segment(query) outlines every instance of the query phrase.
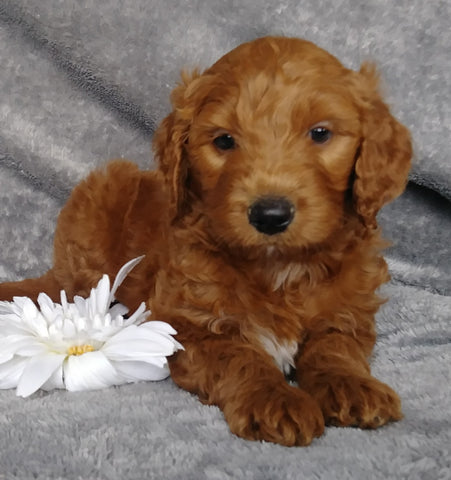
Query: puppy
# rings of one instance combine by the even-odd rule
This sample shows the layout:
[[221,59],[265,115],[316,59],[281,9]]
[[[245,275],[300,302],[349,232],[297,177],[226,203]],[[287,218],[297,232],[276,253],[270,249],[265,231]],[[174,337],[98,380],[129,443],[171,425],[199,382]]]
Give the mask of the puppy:
[[[0,299],[10,299],[14,294],[35,297],[44,290],[58,301],[60,288],[70,295],[87,295],[104,271],[113,277],[123,263],[144,253],[146,257],[120,289],[116,297],[132,309],[146,299],[153,318],[173,324],[185,349],[169,359],[172,378],[182,388],[197,394],[203,402],[220,406],[232,432],[247,439],[271,441],[285,445],[306,445],[323,432],[325,424],[375,428],[402,417],[398,394],[372,376],[368,362],[375,342],[374,316],[383,301],[375,292],[388,279],[387,266],[380,253],[384,246],[375,217],[381,207],[404,191],[411,158],[411,143],[408,131],[391,114],[378,93],[378,78],[372,66],[365,65],[357,72],[346,69],[333,56],[309,42],[292,38],[266,37],[239,46],[203,73],[182,74],[182,81],[172,93],[173,111],[166,117],[153,138],[157,171],[141,171],[131,163],[118,160],[95,172],[75,188],[58,219],[53,268],[41,278],[0,285]],[[295,370],[297,386],[287,382],[285,376]]]

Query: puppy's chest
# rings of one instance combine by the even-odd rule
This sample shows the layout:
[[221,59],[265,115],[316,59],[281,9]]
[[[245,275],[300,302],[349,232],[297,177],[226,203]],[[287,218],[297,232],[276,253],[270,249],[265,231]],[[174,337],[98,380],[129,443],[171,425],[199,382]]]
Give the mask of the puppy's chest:
[[287,376],[295,367],[295,360],[300,346],[304,341],[306,333],[306,312],[304,308],[304,300],[301,292],[286,292],[282,289],[281,291],[268,294],[268,309],[270,312],[267,317],[256,329],[256,338],[258,343],[269,355],[273,357],[275,363],[282,372]]
[[[161,290],[169,292],[176,290],[182,295],[171,306],[184,304],[183,314],[196,323],[204,324],[214,331],[223,331],[228,324],[239,328],[243,336],[270,355],[280,370],[287,375],[295,366],[295,358],[305,335],[305,322],[307,313],[305,309],[306,295],[312,294],[305,268],[301,264],[277,265],[273,265],[271,275],[255,274],[225,265],[220,269],[209,270],[214,262],[205,263],[200,260],[194,265],[190,256],[178,263],[178,284],[166,285]],[[198,268],[201,263],[203,268]]]
[[309,272],[305,266],[299,263],[290,263],[288,264],[276,264],[267,269],[264,275],[267,287],[274,292],[280,290],[299,290],[300,284],[308,278]]
[[298,352],[299,346],[298,340],[294,339],[289,340],[276,337],[271,331],[261,331],[257,338],[261,346],[269,355],[273,357],[274,361],[277,366],[285,375],[289,375],[295,367],[295,358]]
[[260,324],[261,328],[257,328],[256,338],[259,344],[274,360],[279,369],[287,376],[295,369],[295,362],[299,349],[305,338],[307,330],[307,325],[310,319],[316,312],[311,309],[309,298],[317,295],[318,285],[312,285],[311,271],[304,265],[296,263],[292,263],[285,265],[276,265],[274,269],[268,273],[264,279],[263,290],[270,313],[266,321]]

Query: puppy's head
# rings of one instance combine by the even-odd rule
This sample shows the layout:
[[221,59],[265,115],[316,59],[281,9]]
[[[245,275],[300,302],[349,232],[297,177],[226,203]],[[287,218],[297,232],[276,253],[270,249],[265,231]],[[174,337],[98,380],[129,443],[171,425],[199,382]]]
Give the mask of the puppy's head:
[[363,66],[359,73],[346,69],[330,54],[310,43],[299,39],[267,37],[239,46],[203,73],[183,74],[181,83],[172,93],[173,111],[163,122],[154,139],[155,154],[172,194],[172,215],[177,219],[195,207],[208,218],[209,227],[218,240],[241,247],[309,247],[331,240],[349,216],[357,216],[368,229],[376,227],[376,214],[383,205],[401,193],[405,185],[411,157],[411,144],[408,132],[391,114],[379,95],[377,75],[370,66]]

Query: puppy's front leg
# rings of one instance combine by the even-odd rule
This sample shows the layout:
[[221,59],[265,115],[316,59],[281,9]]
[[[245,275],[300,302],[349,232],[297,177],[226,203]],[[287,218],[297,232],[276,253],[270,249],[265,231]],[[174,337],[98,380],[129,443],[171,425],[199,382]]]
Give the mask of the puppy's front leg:
[[374,378],[370,373],[370,369],[365,354],[355,338],[341,333],[330,333],[311,338],[306,344],[297,361],[297,372],[299,385],[313,396],[318,402],[323,412],[326,423],[341,426],[356,426],[364,428],[376,428],[392,420],[398,420],[402,417],[400,400],[397,394],[387,385]]
[[243,342],[239,336],[212,334],[208,330],[181,323],[175,326],[179,333],[177,339],[185,346],[185,351],[180,351],[170,359],[171,376],[180,387],[197,394],[203,402],[218,405],[222,410],[232,432],[241,437],[253,440],[265,440],[289,446],[310,444],[313,438],[322,434],[324,427],[323,416],[316,401],[305,392],[286,383],[283,373],[275,365],[272,357],[252,345]]

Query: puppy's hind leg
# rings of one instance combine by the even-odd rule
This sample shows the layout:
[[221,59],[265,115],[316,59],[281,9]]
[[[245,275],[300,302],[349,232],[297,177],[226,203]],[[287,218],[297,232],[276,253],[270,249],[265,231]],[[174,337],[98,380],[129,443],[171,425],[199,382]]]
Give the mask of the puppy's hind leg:
[[52,270],[49,270],[47,273],[40,277],[14,282],[6,282],[0,284],[0,300],[11,301],[16,296],[26,296],[31,298],[35,303],[40,292],[44,292],[55,301],[59,301],[60,290],[62,288],[55,278]]
[[52,269],[39,278],[0,284],[0,300],[11,300],[13,296],[29,296],[35,301],[39,292],[45,292],[55,301],[60,301],[60,290],[64,289],[70,301],[76,295],[86,296],[105,272],[113,278],[124,261],[124,221],[136,197],[141,176],[138,166],[126,161],[113,161],[106,166],[93,172],[74,189],[69,199],[59,215],[54,239],[54,260]]
[[122,160],[117,160],[109,163],[104,167],[94,171],[74,189],[68,201],[59,215],[54,243],[54,264],[53,269],[55,278],[63,287],[70,299],[73,295],[87,296],[103,275],[108,274],[112,280],[119,269],[128,259],[127,245],[129,232],[126,225],[137,198],[142,177],[142,173],[135,164]]

